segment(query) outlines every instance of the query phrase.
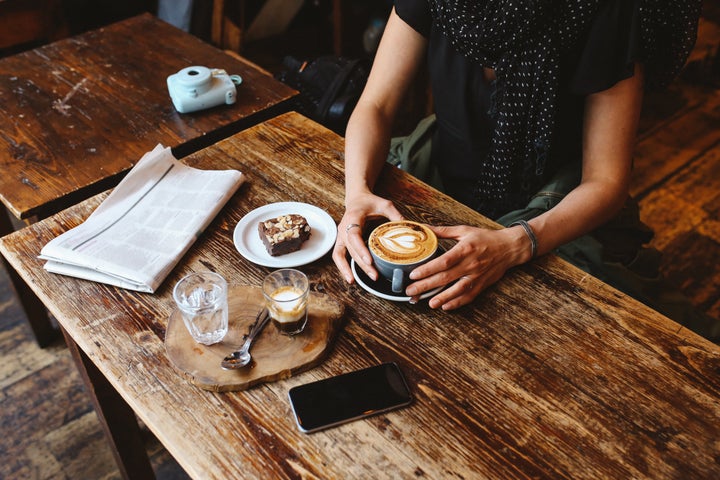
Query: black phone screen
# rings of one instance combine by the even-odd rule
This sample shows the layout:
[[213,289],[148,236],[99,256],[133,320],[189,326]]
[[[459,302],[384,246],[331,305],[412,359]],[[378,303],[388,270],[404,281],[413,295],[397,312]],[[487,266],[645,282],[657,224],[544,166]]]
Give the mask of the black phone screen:
[[291,405],[299,428],[305,432],[311,432],[407,405],[412,401],[412,395],[401,372],[395,363],[385,363],[291,388],[289,394]]

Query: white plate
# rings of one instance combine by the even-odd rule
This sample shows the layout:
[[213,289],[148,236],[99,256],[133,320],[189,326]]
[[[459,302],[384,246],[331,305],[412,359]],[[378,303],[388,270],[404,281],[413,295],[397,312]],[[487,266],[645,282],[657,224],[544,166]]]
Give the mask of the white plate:
[[[310,204],[295,202],[279,202],[260,207],[243,216],[234,230],[233,239],[234,244],[239,253],[248,260],[259,265],[277,268],[291,268],[307,264],[320,258],[332,248],[335,242],[337,233],[337,227],[331,216],[323,210]],[[258,233],[258,226],[259,222],[287,214],[300,214],[306,219],[311,229],[311,235],[298,251],[275,257],[271,256],[267,251]]]
[[[355,279],[362,288],[374,295],[391,301],[404,302],[408,302],[410,297],[400,293],[393,292],[391,286],[391,282],[381,277],[377,281],[373,281],[363,270],[356,266],[354,259],[351,259],[351,268]],[[420,297],[421,300],[433,296],[444,288],[444,285],[424,293]]]

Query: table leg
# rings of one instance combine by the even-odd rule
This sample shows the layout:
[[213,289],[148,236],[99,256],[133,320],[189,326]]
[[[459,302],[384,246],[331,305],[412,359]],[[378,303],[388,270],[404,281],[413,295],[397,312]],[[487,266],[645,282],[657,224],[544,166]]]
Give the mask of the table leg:
[[86,386],[91,398],[92,402],[121,473],[123,479],[155,479],[155,475],[145,449],[137,419],[133,411],[84,352],[79,347],[68,333],[61,328],[69,350]]
[[[39,346],[43,348],[51,344],[59,335],[58,331],[51,322],[47,311],[43,304],[7,261],[3,256],[3,263],[16,293],[18,299],[26,315],[29,324]],[[0,203],[0,236],[4,236],[15,231],[14,227],[9,216],[10,214],[4,205]]]

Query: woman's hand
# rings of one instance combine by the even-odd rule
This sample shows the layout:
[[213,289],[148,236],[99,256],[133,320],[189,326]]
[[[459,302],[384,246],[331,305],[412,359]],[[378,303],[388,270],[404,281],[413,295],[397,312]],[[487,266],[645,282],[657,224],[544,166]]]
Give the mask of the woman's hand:
[[412,282],[405,291],[408,296],[417,298],[424,292],[445,285],[450,285],[429,300],[429,307],[446,310],[456,309],[471,302],[479,293],[503,277],[509,268],[529,260],[531,255],[530,242],[521,227],[495,230],[466,226],[430,227],[439,238],[451,239],[457,242],[454,246],[441,256],[415,269],[410,275]]
[[385,217],[391,220],[399,220],[403,218],[392,202],[368,192],[354,196],[346,201],[347,205],[345,213],[338,226],[337,239],[333,251],[332,257],[336,265],[348,283],[353,283],[354,279],[346,254],[349,253],[359,267],[373,280],[377,280],[378,273],[373,266],[371,257],[362,235],[368,218],[379,217]]
[[393,7],[373,62],[373,66],[362,94],[355,107],[347,125],[345,140],[345,197],[346,211],[338,227],[337,239],[333,252],[333,260],[348,283],[353,283],[354,279],[346,254],[350,254],[360,268],[375,281],[377,274],[362,236],[368,218],[385,217],[391,220],[399,220],[403,217],[391,202],[373,194],[372,189],[386,162],[394,119],[418,71],[425,60],[427,40],[398,16]]

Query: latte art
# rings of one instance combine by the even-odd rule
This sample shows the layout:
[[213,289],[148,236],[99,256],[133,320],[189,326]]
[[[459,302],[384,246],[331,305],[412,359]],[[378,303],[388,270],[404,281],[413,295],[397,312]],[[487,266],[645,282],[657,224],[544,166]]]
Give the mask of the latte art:
[[390,262],[401,264],[409,264],[421,261],[434,253],[437,247],[437,239],[434,233],[422,224],[408,221],[390,222],[381,225],[372,232],[369,241],[370,250],[381,258]]
[[415,230],[408,227],[402,227],[388,232],[384,235],[377,238],[382,249],[395,255],[406,257],[415,257],[423,252],[424,248],[422,243],[427,238],[424,232]]

